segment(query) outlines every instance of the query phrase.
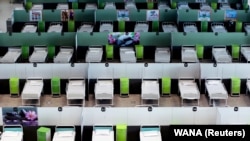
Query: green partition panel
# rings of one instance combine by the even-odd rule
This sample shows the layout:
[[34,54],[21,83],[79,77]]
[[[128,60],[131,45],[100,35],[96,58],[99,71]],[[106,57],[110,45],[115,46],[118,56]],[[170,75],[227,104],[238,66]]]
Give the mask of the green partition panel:
[[22,45],[21,49],[22,51],[22,56],[21,54],[22,58],[22,59],[26,60],[29,59],[29,46],[27,45]]
[[33,2],[28,1],[30,2],[26,2],[25,8],[26,10],[30,10],[31,9],[33,4],[31,3]]
[[52,77],[51,80],[51,93],[53,97],[55,97],[60,96],[61,92],[61,81],[59,77]]
[[72,2],[72,3],[71,6],[72,4],[72,9],[78,9],[78,2]]
[[117,19],[117,11],[114,9],[104,9],[106,10],[102,9],[98,9],[97,11],[96,9],[96,21],[116,21]]
[[45,32],[45,22],[43,21],[38,21],[38,31],[41,32]]
[[201,21],[201,32],[207,32],[208,30],[208,21]]
[[140,44],[144,45],[145,46],[170,46],[171,44],[171,33],[167,33],[159,32],[158,34],[153,32],[143,32],[145,33],[140,33]]
[[116,127],[116,141],[127,141],[127,125],[125,124],[117,124]]
[[81,9],[75,9],[74,12],[74,20],[77,21],[91,22],[95,22],[95,10],[84,10],[84,11]]
[[136,56],[137,60],[140,60],[144,58],[144,49],[143,45],[135,45]]
[[215,2],[211,2],[211,7],[213,10],[217,10],[217,3]]
[[118,31],[121,32],[125,32],[125,27],[126,21],[118,21]]
[[178,10],[178,21],[182,22],[183,20],[183,22],[194,21],[198,21],[198,10],[190,10],[186,11],[185,9],[180,9],[182,10]]
[[110,33],[104,32],[97,32],[99,33],[94,32],[91,36],[91,34],[82,32],[83,33],[77,33],[77,42],[78,46],[82,46],[97,45],[104,45],[108,44],[108,34]]
[[159,21],[152,21],[152,32],[158,32],[159,30]]
[[48,59],[53,59],[55,55],[55,46],[51,45],[48,45]]
[[40,3],[38,4],[43,3],[66,3],[69,1],[67,0],[28,0],[34,3]]
[[242,22],[240,21],[236,21],[235,26],[235,32],[242,32]]
[[154,2],[147,2],[147,9],[154,9]]
[[232,46],[232,58],[238,60],[240,55],[240,46],[237,44],[232,44],[231,48]]
[[199,59],[203,59],[204,55],[204,46],[201,44],[196,44],[196,48],[197,56]]
[[129,94],[129,78],[125,77],[121,77],[123,78],[120,78],[120,95],[123,96],[128,96]]
[[43,15],[43,21],[50,22],[61,21],[61,10],[54,10],[48,9],[44,9],[42,15],[43,13],[42,17]]
[[241,79],[237,77],[232,77],[231,80],[231,96],[239,96],[240,95],[241,85]]
[[113,45],[106,44],[108,45],[105,46],[106,52],[106,59],[109,60],[113,60],[113,51],[114,53]]
[[139,11],[135,10],[130,10],[129,13],[129,17],[130,21],[146,21],[146,14],[147,10],[145,9],[140,9]]
[[162,96],[170,96],[171,92],[171,78],[169,77],[162,77],[161,82],[162,83],[161,86]]
[[29,12],[28,12],[25,10],[14,10],[13,13],[14,18],[14,22],[29,22],[30,20],[29,16]]
[[176,22],[177,20],[178,14],[177,16],[177,11],[178,10],[174,9],[169,10],[161,9],[159,11],[159,21],[165,22],[163,21],[172,22]]
[[75,32],[75,21],[73,20],[69,20],[68,23],[68,32]]
[[19,96],[19,91],[20,93],[19,88],[19,78],[17,77],[11,77],[9,80],[10,95],[13,96]]

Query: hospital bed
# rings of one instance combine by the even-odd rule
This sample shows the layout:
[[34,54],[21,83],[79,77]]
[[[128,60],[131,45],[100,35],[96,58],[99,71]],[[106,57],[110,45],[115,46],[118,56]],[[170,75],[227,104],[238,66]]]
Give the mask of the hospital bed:
[[250,23],[246,23],[245,22],[244,27],[246,33],[250,33]]
[[149,23],[146,21],[137,21],[134,28],[134,32],[148,32],[149,28]]
[[125,9],[128,10],[137,10],[136,4],[133,2],[126,2],[125,5]]
[[92,137],[92,141],[114,141],[114,136],[115,138],[113,126],[111,125],[95,125],[93,126]]
[[189,22],[185,22],[184,24],[183,22],[183,28],[184,32],[187,32],[185,33],[190,32],[198,32],[198,30],[196,24],[196,23]]
[[214,32],[217,33],[215,32],[220,33],[226,33],[227,31],[227,30],[224,25],[224,23],[219,23],[213,22],[215,23],[211,23],[211,28],[213,33]]
[[57,126],[56,125],[55,130],[52,141],[75,141],[75,140],[76,133],[75,126]]
[[188,2],[179,2],[178,5],[178,9],[190,9],[189,4],[188,6]]
[[97,10],[97,5],[94,3],[86,3],[85,8],[85,10]]
[[222,45],[216,45],[212,47],[212,55],[213,59],[217,62],[215,63],[228,63],[232,62],[232,58],[230,54],[227,50],[226,46]]
[[181,99],[182,99],[181,104],[183,106],[184,99],[193,100],[197,100],[197,106],[199,106],[200,92],[198,88],[196,81],[195,83],[195,78],[183,77],[184,78],[179,78],[178,82],[178,86]]
[[141,97],[142,105],[144,105],[144,101],[147,100],[152,100],[157,101],[157,106],[159,106],[160,91],[159,86],[160,88],[159,84],[158,79],[142,79],[141,90]]
[[95,86],[94,90],[96,103],[98,106],[98,101],[101,100],[111,100],[111,105],[113,105],[114,89],[114,83],[112,78],[98,78],[96,84],[95,82]]
[[73,47],[69,46],[62,46],[61,45],[60,50],[56,56],[53,61],[55,62],[53,63],[69,63],[73,55],[73,51],[74,51]]
[[111,2],[106,2],[104,9],[111,9],[116,10],[116,6],[115,3]]
[[3,125],[3,131],[1,135],[0,141],[23,141],[23,126],[21,125]]
[[170,49],[169,47],[156,47],[155,54],[155,62],[162,63],[169,63],[170,62],[170,58],[171,54]]
[[158,3],[158,7],[159,11],[161,9],[167,10],[165,9],[169,10],[172,9],[166,4],[168,3],[161,1],[159,2]]
[[28,100],[37,100],[37,104],[35,105],[40,105],[40,98],[43,91],[44,84],[43,79],[44,78],[38,77],[31,77],[27,78],[23,89],[21,94],[22,104],[25,105],[32,105],[34,104],[24,103]]
[[58,32],[58,33],[62,32],[63,26],[61,22],[51,22],[50,24],[47,32]]
[[174,32],[178,32],[178,30],[176,24],[172,22],[162,22],[162,26],[163,32],[168,32],[166,33]]
[[207,78],[205,81],[205,93],[208,93],[209,99],[209,105],[214,105],[213,100],[225,100],[225,105],[227,105],[228,93],[225,87],[224,83],[223,83],[221,78]]
[[35,33],[37,30],[37,25],[34,23],[25,23],[25,24],[21,31],[23,33]]
[[247,78],[246,83],[246,93],[247,95],[250,91],[250,78]]
[[48,52],[47,50],[47,46],[34,46],[34,49],[30,57],[29,58],[29,62],[34,63],[41,63],[46,61],[47,56]]
[[88,33],[93,32],[94,26],[94,24],[89,22],[85,22],[81,23],[81,25],[78,29],[77,32],[90,32]]
[[94,46],[89,46],[89,47],[86,54],[85,62],[101,62],[103,54],[103,47],[98,45]]
[[200,6],[200,10],[205,10],[210,11],[211,9],[210,5],[206,3],[201,3]]
[[43,10],[43,4],[33,4],[31,10]]
[[56,9],[59,10],[68,10],[69,8],[68,4],[66,3],[58,3]]
[[101,21],[100,24],[99,32],[113,32],[113,22],[111,21]]
[[161,130],[159,125],[142,125],[140,128],[140,134],[139,132],[140,141],[162,141]]
[[8,51],[6,52],[2,58],[0,58],[0,62],[3,63],[14,63],[20,58],[21,54],[21,47],[8,47]]
[[220,10],[232,10],[232,9],[229,3],[220,3]]
[[181,51],[181,59],[183,63],[192,63],[199,62],[198,55],[197,57],[196,47],[193,45],[183,45]]
[[136,61],[136,57],[135,52],[133,47],[120,47],[120,61],[123,63],[130,62],[131,63],[135,63]]
[[[67,104],[70,105],[76,105],[70,102],[73,100],[82,100],[82,102],[84,102],[85,96],[85,79],[81,78],[69,78],[68,83],[66,85],[66,92]],[[79,104],[75,104],[77,105]],[[82,106],[82,103],[81,104]]]
[[249,45],[247,44],[243,45],[241,45],[240,50],[241,54],[245,59],[247,62],[247,64],[250,60],[250,43]]

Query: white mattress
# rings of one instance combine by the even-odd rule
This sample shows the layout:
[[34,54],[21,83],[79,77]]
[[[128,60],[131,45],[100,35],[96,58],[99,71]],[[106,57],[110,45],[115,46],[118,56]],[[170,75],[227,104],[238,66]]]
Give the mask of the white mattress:
[[84,99],[85,97],[85,84],[84,80],[70,80],[68,84],[67,83],[66,95],[67,99]]
[[62,32],[62,25],[61,24],[57,24],[55,25],[50,25],[48,31],[46,32]]
[[101,48],[92,48],[90,47],[86,54],[86,56],[85,61],[88,62],[101,62],[103,53],[103,49]]
[[136,58],[134,49],[132,48],[127,47],[129,48],[124,47],[126,48],[120,47],[120,60],[122,63],[127,62],[135,63],[136,62]]
[[184,28],[184,32],[198,32],[198,30],[196,26],[194,25],[185,25]]
[[182,59],[182,62],[198,62],[198,59],[197,54],[195,48],[184,48],[186,47],[182,48],[182,57],[181,55]]
[[159,84],[157,81],[150,81],[144,80],[142,81],[141,90],[141,98],[144,99],[159,99],[160,95]]
[[193,80],[179,80],[178,85],[180,93],[182,99],[200,99],[200,93],[197,85],[195,81]]
[[22,30],[21,32],[24,33],[35,33],[37,30],[37,26],[33,25],[25,25]]
[[43,89],[44,83],[43,85],[43,80],[27,80],[24,87],[22,91],[22,99],[40,99],[41,94]]
[[148,32],[149,26],[147,23],[138,23],[135,25],[134,32]]
[[114,85],[112,80],[98,80],[96,84],[95,85],[94,91],[95,93],[95,99],[113,99],[114,91]]
[[88,3],[85,5],[85,10],[97,10],[97,8],[96,4],[92,4]]
[[227,32],[226,28],[222,25],[215,25],[213,26],[212,27],[212,31],[215,32],[222,33],[226,33]]
[[166,33],[174,32],[178,32],[177,27],[175,25],[171,24],[162,24],[163,33],[164,32],[168,32]]
[[92,141],[114,141],[114,131],[105,132],[101,133],[102,132],[97,132],[93,131],[92,134]]
[[226,99],[228,98],[228,94],[227,89],[226,91],[224,84],[220,81],[222,80],[206,80],[205,87],[206,85],[206,89],[208,93],[210,99]]
[[127,2],[125,5],[125,9],[128,10],[137,10],[137,8],[135,4],[136,3],[131,2]]
[[78,30],[78,32],[93,32],[93,30],[94,26],[90,24],[84,24],[80,26]]
[[53,137],[52,141],[75,141],[75,134],[77,134],[73,131],[57,131],[59,132],[55,132]]
[[155,62],[165,62],[169,63],[170,61],[170,50],[167,48],[165,48],[161,47],[163,48],[158,47],[157,49],[156,47],[155,56]]
[[248,47],[241,47],[241,53],[247,61],[250,61],[250,46]]
[[220,6],[220,10],[232,10],[232,9],[229,4],[223,4]]
[[114,3],[109,3],[108,1],[105,5],[104,9],[112,9],[116,10],[116,7]]
[[158,7],[159,11],[161,9],[170,9],[170,7],[165,3],[163,3],[159,2]]
[[161,132],[159,131],[140,131],[140,141],[162,141]]
[[250,80],[247,80],[246,84],[248,92],[249,90],[250,92]]
[[228,63],[232,62],[232,59],[230,55],[227,51],[226,48],[213,48],[212,53],[213,56],[217,63]]
[[202,10],[209,10],[210,12],[211,8],[208,4],[202,4],[200,8]]
[[43,48],[45,49],[34,49],[33,53],[32,54],[29,58],[29,62],[33,62],[31,63],[36,62],[45,62],[47,55],[47,48]]
[[0,60],[1,63],[15,63],[20,56],[21,54],[21,49],[8,49],[8,51]]
[[54,59],[54,63],[68,63],[69,62],[71,58],[73,53],[73,49],[61,49],[60,51]]
[[22,141],[23,139],[23,132],[11,131],[4,131],[1,135],[1,141]]
[[100,26],[99,32],[113,32],[113,24],[109,23],[102,23]]
[[68,4],[58,4],[56,8],[58,10],[65,10],[69,9],[69,8]]
[[43,10],[43,4],[33,4],[32,8],[30,9],[33,10]]
[[244,28],[247,33],[250,33],[250,25],[245,25]]
[[180,4],[178,7],[178,9],[189,9],[191,8],[187,5],[189,4]]

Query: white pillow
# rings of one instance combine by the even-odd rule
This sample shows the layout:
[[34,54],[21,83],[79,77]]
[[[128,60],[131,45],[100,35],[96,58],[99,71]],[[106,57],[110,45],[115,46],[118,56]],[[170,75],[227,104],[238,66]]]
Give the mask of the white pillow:
[[57,135],[60,137],[67,137],[68,135],[68,137],[73,135],[73,131],[60,131],[56,133],[58,134]]
[[19,132],[11,131],[5,131],[3,134],[3,136],[12,137],[18,136],[19,134]]
[[95,129],[95,134],[98,135],[109,135],[110,134],[110,130],[101,129],[97,129],[96,131]]
[[154,136],[158,136],[158,131],[144,131],[143,134],[143,136],[147,137]]

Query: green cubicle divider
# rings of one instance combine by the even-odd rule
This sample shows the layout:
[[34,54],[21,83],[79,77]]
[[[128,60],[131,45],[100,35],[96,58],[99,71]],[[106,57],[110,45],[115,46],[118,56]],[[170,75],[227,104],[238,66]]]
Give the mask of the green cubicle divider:
[[173,10],[159,10],[159,21],[167,21],[176,22],[177,20],[177,10],[175,9],[171,9]]
[[33,3],[40,3],[38,4],[45,3],[66,3],[69,1],[67,0],[26,0]]
[[113,9],[104,9],[106,10],[102,9],[98,9],[97,11],[96,9],[96,21],[116,21],[117,19],[117,11]]
[[77,35],[77,45],[80,46],[98,45],[104,45],[108,44],[108,34],[110,33],[106,32],[93,32],[92,34],[90,33],[83,32],[81,33],[76,33]]

